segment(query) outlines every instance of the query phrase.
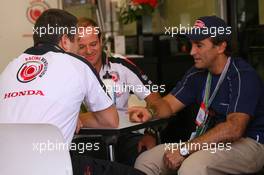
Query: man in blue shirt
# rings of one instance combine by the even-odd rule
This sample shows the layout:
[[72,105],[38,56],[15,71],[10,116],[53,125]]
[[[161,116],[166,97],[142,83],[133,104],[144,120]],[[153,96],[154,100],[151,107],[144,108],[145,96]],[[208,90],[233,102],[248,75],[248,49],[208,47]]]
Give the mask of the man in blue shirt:
[[168,117],[184,108],[186,106],[193,104],[199,104],[200,108],[196,118],[197,129],[191,136],[188,142],[176,144],[165,144],[157,146],[150,150],[145,152],[139,156],[134,166],[149,175],[154,174],[167,174],[178,171],[178,175],[204,174],[203,175],[252,173],[261,169],[264,164],[264,86],[262,81],[253,68],[242,59],[234,58],[230,56],[230,38],[231,30],[222,19],[215,16],[205,16],[196,20],[194,27],[187,34],[192,44],[191,54],[194,59],[194,65],[185,75],[182,80],[175,87],[170,94],[159,100],[150,108],[144,108],[136,107],[129,109],[131,119],[137,122],[144,122],[153,118],[163,118]]

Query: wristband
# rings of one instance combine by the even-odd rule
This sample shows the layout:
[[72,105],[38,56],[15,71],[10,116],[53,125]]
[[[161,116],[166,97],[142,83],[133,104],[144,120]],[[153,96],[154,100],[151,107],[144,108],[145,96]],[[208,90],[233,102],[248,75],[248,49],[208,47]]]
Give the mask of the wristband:
[[153,119],[156,114],[156,111],[152,108],[146,108],[151,115],[150,121],[152,119]]

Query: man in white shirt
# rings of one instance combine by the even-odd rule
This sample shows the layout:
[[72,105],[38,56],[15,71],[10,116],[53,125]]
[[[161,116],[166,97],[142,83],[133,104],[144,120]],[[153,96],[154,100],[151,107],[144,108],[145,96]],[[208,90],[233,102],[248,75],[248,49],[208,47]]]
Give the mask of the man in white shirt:
[[[94,123],[88,124],[92,127],[102,126],[107,127],[118,127],[118,117],[116,109],[112,105],[112,101],[106,94],[101,85],[101,81],[97,77],[89,63],[84,59],[73,54],[77,49],[77,36],[70,34],[45,35],[41,36],[34,32],[34,47],[29,48],[21,55],[10,63],[6,68],[1,75],[0,84],[0,94],[2,97],[0,103],[0,123],[49,123],[58,127],[69,144],[71,141],[75,129],[80,106],[83,100],[93,110]],[[51,10],[42,15],[35,25],[35,29],[45,26],[42,21],[47,22],[51,28],[53,20],[44,19],[44,17],[62,13],[70,21],[69,26],[74,26],[75,21],[73,17],[55,10]]]
[[[0,77],[0,123],[48,123],[57,126],[61,131],[67,143],[71,143],[76,126],[81,104],[83,100],[93,113],[86,125],[90,127],[118,127],[118,115],[112,101],[106,94],[101,82],[92,66],[83,58],[74,54],[78,50],[77,35],[77,18],[65,11],[57,9],[49,9],[42,14],[37,20],[33,30],[34,47],[29,48],[17,58],[10,62],[3,72]],[[98,163],[108,166],[112,166],[110,163],[98,161]],[[79,171],[83,172],[86,167],[82,167]],[[120,165],[118,168],[127,169]],[[77,163],[73,159],[73,163]],[[90,167],[94,165],[86,165]]]
[[[78,53],[82,56],[88,61],[92,64],[98,73],[102,81],[109,79],[114,83],[115,89],[113,100],[120,116],[121,117],[126,117],[121,115],[127,112],[128,105],[128,101],[131,91],[141,100],[145,100],[147,106],[151,106],[153,102],[160,98],[157,88],[155,92],[154,83],[148,78],[148,76],[133,63],[129,60],[125,58],[116,57],[109,54],[104,51],[104,47],[102,39],[103,37],[101,32],[96,22],[91,19],[87,18],[80,18],[78,22],[78,26],[80,27],[79,40],[79,49]],[[139,153],[145,149],[146,144],[141,139],[143,134],[135,133],[128,133],[120,136],[117,143],[117,161],[130,165],[133,165],[135,159]],[[81,115],[81,121],[86,121],[87,117]],[[155,143],[151,144],[147,144],[148,148],[155,146]]]

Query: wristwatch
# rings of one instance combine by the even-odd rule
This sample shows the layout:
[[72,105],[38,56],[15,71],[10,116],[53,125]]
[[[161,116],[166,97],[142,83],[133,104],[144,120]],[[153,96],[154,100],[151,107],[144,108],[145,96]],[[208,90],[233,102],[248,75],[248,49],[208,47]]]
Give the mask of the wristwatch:
[[182,146],[179,151],[180,151],[180,155],[184,157],[187,157],[189,155],[189,151],[186,145],[184,146]]

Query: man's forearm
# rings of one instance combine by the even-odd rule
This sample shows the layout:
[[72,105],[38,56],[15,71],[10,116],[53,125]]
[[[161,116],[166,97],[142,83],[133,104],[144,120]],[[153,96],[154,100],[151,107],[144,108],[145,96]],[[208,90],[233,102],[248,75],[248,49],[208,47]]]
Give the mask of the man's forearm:
[[114,106],[110,106],[110,107],[104,110],[99,111],[95,112],[90,112],[82,113],[79,115],[80,119],[81,120],[84,127],[97,128],[117,128],[119,124],[119,119],[117,111],[115,107]]
[[106,127],[101,125],[103,124],[100,124],[100,123],[96,118],[92,112],[85,112],[87,113],[83,113],[79,115],[81,121],[83,125],[83,127],[92,128],[101,128]]
[[164,104],[166,103],[164,99],[162,99],[160,95],[157,93],[151,93],[150,95],[145,98],[145,100],[147,103],[147,108],[151,114],[158,118],[164,118],[169,116],[173,113],[172,112],[168,104]]
[[157,100],[153,105],[154,110],[156,110],[156,114],[157,118],[165,118],[169,117],[174,114],[176,113],[185,107],[186,106],[182,103],[174,96],[170,94],[167,95],[161,99]]
[[153,103],[151,106],[147,107],[153,109],[154,113],[154,118],[166,118],[170,117],[173,113],[169,105],[165,100],[161,99],[160,99],[155,102],[157,103]]
[[[207,132],[200,136],[190,141],[189,144],[194,144],[201,145],[205,144],[210,145],[214,145],[218,143],[222,143],[233,142],[237,140],[242,137],[245,130],[248,122],[250,120],[245,116],[240,117],[234,116],[235,114],[229,118],[226,122],[220,123],[213,128],[207,131]],[[203,147],[200,146],[198,147],[188,147],[190,148],[189,152],[191,153],[199,150]]]
[[[236,140],[237,139],[234,135],[230,133],[230,129],[228,125],[229,124],[221,123],[216,126],[208,131],[204,134],[194,139],[189,142],[188,143],[189,152],[192,153],[201,150],[204,144],[210,145],[215,144],[222,142],[224,143],[228,142],[232,142]],[[196,146],[190,146],[192,145],[198,145]]]

